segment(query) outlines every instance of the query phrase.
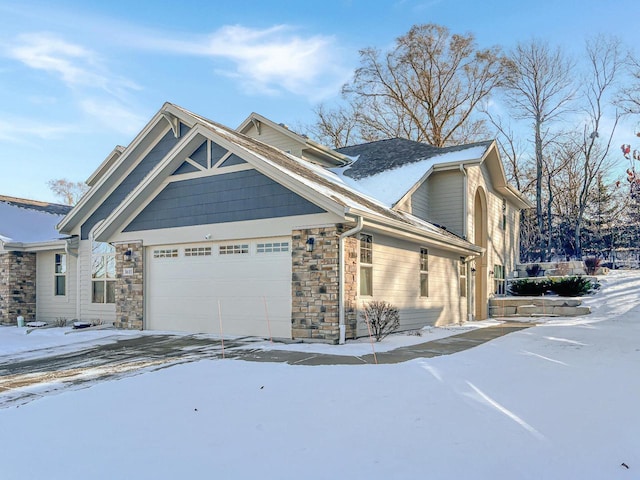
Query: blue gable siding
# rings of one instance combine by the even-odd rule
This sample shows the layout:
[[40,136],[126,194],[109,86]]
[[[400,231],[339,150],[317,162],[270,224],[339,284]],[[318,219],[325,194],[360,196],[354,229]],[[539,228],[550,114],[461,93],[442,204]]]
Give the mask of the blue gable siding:
[[[179,140],[175,138],[173,133],[170,129],[164,136],[151,150],[141,162],[136,167],[109,196],[93,213],[85,222],[81,227],[81,239],[88,239],[90,232],[97,222],[106,218],[124,199],[156,165],[160,162]],[[188,127],[181,125],[181,132],[188,132]]]
[[221,162],[220,167],[225,167],[248,163],[246,161],[234,154],[231,154],[222,164]]
[[228,152],[226,151],[228,150],[214,142],[211,142],[211,161],[212,165],[214,165]]
[[324,210],[255,170],[249,170],[175,182],[171,183],[123,230],[127,232],[177,227],[251,220],[320,213]]
[[184,163],[173,172],[173,175],[176,175],[196,172],[201,171],[195,167],[191,164],[185,161]]
[[206,141],[195,150],[189,157],[204,168],[207,168],[207,143]]

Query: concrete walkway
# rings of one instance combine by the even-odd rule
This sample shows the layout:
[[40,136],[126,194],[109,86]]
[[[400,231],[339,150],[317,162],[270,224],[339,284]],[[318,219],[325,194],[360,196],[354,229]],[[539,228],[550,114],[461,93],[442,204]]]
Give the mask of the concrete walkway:
[[405,362],[417,358],[427,358],[452,354],[469,349],[510,333],[528,328],[534,325],[530,323],[505,323],[500,325],[476,329],[456,335],[415,345],[399,348],[391,351],[365,355],[361,356],[348,356],[325,354],[313,354],[280,350],[249,350],[229,352],[225,357],[260,362],[278,362],[296,365],[318,366],[323,365],[351,365],[374,364],[393,364]]

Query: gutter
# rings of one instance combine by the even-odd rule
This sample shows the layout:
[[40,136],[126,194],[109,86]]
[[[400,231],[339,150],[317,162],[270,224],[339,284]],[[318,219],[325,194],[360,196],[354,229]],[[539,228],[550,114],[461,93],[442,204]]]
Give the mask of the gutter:
[[[79,245],[74,254],[74,252],[71,249],[71,245],[72,239],[68,239],[65,243],[65,253],[70,256],[74,257],[76,260],[75,270],[76,276],[76,313],[75,318],[79,320],[81,317],[81,290],[80,286],[81,284],[81,280],[79,256]],[[66,267],[69,268],[69,265]]]
[[339,267],[340,271],[339,276],[339,344],[344,344],[345,342],[346,331],[344,306],[345,284],[344,286],[345,278],[345,269],[344,246],[344,239],[353,235],[361,231],[364,225],[364,220],[362,216],[357,216],[357,223],[355,227],[343,233],[339,236]]

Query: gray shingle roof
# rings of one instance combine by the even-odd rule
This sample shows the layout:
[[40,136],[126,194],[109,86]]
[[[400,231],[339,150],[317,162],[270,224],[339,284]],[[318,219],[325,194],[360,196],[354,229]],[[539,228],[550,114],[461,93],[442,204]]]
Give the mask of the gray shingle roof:
[[356,180],[367,177],[408,164],[424,160],[435,156],[479,146],[489,146],[493,141],[486,141],[463,145],[442,148],[401,138],[394,138],[340,148],[338,152],[351,157],[357,157],[357,161],[344,171],[344,175]]
[[6,204],[22,208],[58,215],[66,215],[72,208],[71,206],[33,200],[32,200],[0,195],[0,202],[6,203]]

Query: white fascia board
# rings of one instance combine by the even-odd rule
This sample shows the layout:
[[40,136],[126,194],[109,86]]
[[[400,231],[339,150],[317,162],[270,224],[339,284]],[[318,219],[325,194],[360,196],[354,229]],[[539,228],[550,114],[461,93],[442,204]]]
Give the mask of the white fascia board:
[[[113,181],[114,173],[129,159],[132,154],[143,141],[161,121],[166,122],[162,114],[163,109],[160,109],[117,159],[102,176],[98,179],[96,183],[80,200],[56,227],[59,232],[66,233],[71,233],[70,229],[83,221],[92,213],[96,204],[108,196],[116,188],[119,182],[115,182],[106,192],[102,192],[108,182]],[[159,133],[159,139],[163,135],[170,129],[170,125],[167,123],[165,128]],[[99,198],[95,198],[99,192],[103,193]]]
[[35,252],[40,251],[46,251],[64,249],[67,244],[67,239],[62,239],[60,240],[55,240],[43,242],[26,243],[18,242],[9,242],[2,244],[5,251]]
[[85,183],[91,187],[97,182],[117,159],[124,151],[125,147],[116,146],[111,152],[85,182]]
[[250,116],[241,123],[235,130],[243,134],[252,123],[252,120],[256,120],[267,125],[300,144],[303,150],[311,150],[319,153],[320,156],[327,157],[338,161],[341,166],[349,163],[348,157],[335,151],[328,147],[320,144],[310,139],[300,135],[265,117],[253,111]]
[[383,231],[395,237],[410,239],[418,241],[427,242],[442,249],[473,256],[479,256],[484,252],[484,248],[472,244],[462,239],[457,239],[442,235],[436,232],[431,232],[403,222],[382,217],[372,217],[370,213],[366,212],[360,212],[354,209],[350,209],[349,214],[363,217],[365,225],[377,230]]

